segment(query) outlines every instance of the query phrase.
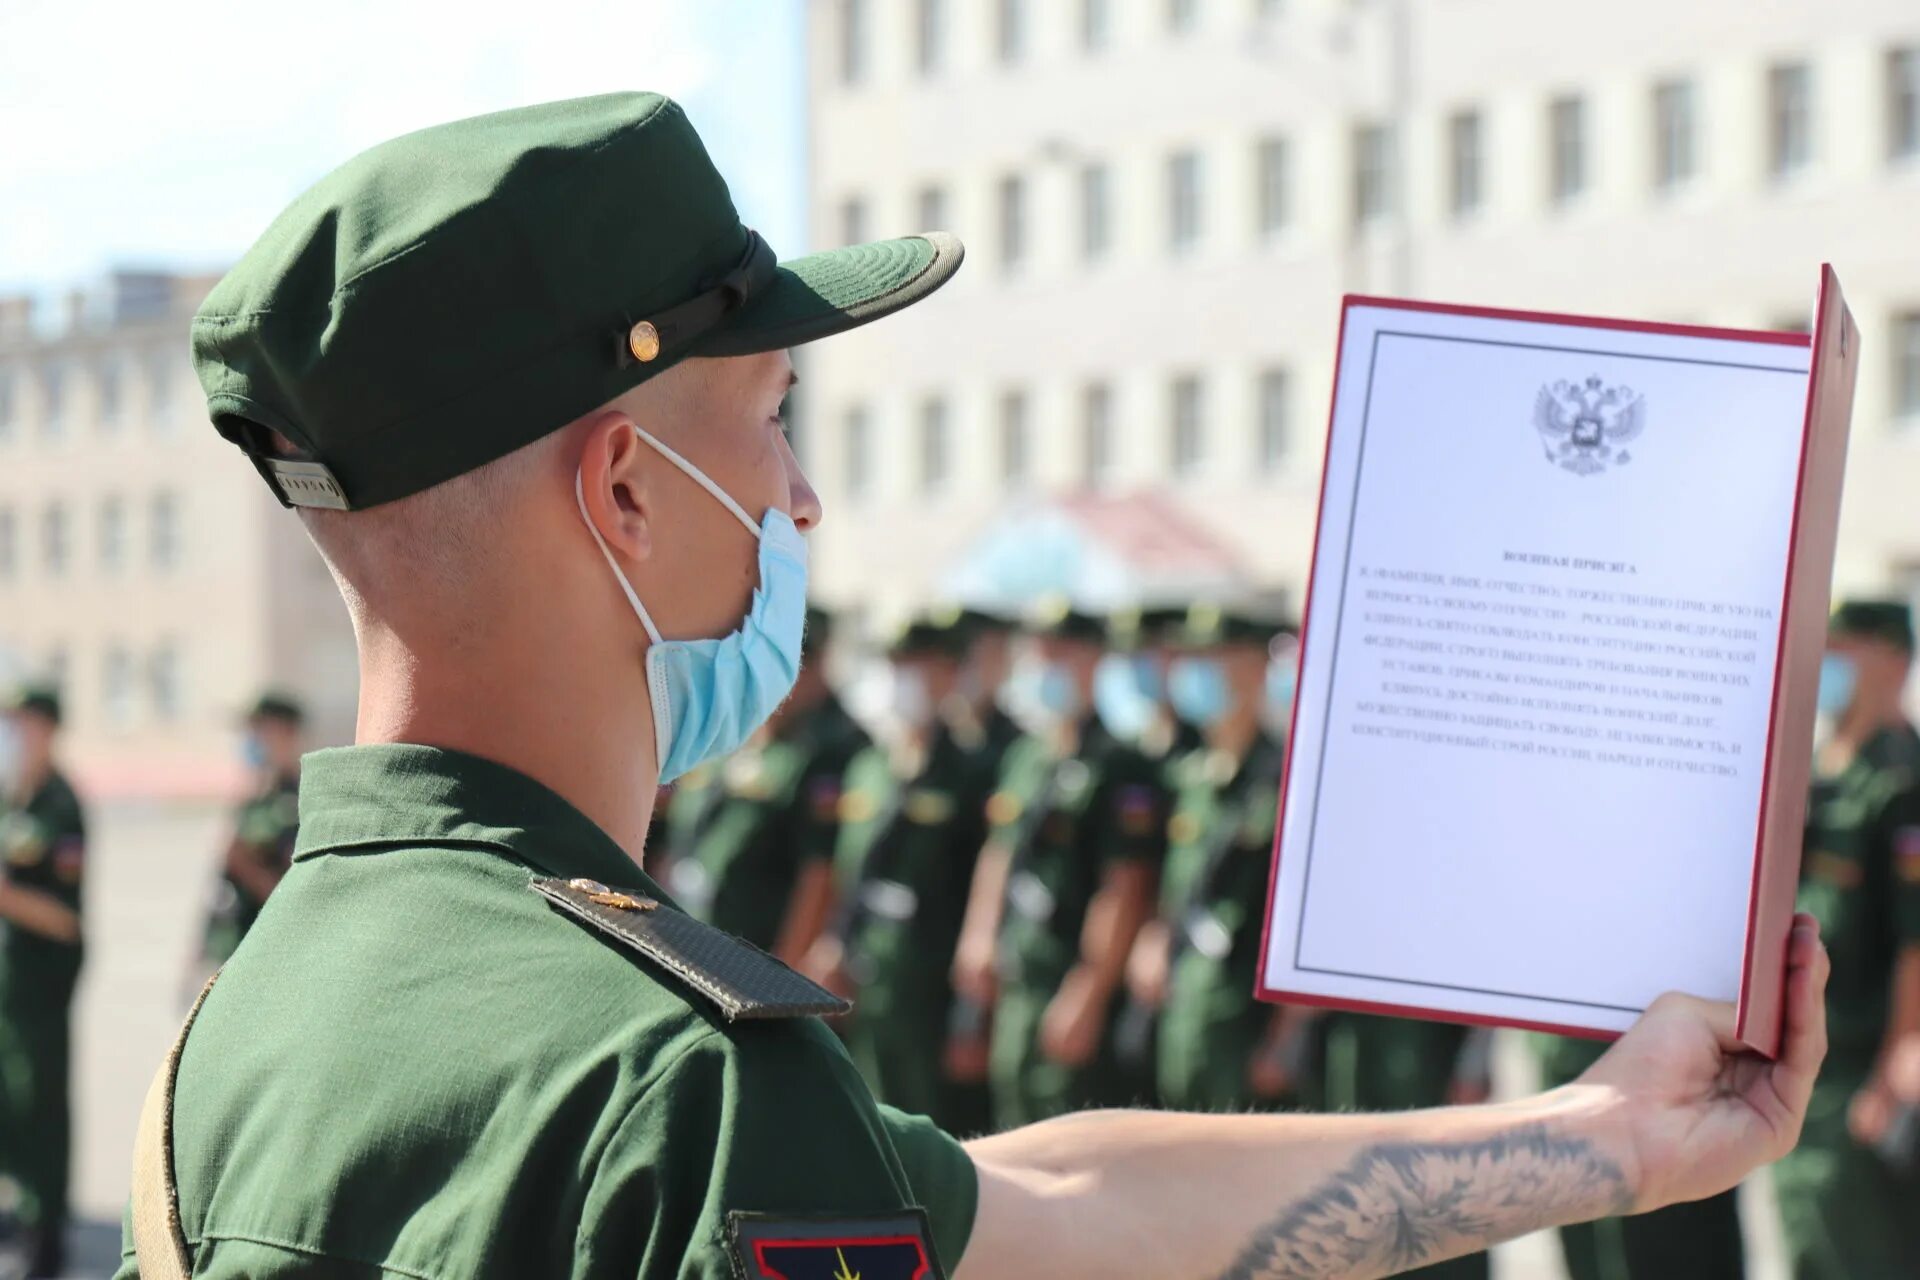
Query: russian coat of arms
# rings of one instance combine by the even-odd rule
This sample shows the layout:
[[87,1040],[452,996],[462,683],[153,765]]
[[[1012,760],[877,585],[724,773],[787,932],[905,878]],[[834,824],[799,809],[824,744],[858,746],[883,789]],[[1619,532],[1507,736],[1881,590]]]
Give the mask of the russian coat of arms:
[[1579,383],[1562,380],[1540,387],[1533,416],[1548,460],[1577,475],[1591,475],[1632,461],[1626,445],[1642,434],[1646,418],[1645,397],[1625,385],[1608,386],[1596,374]]

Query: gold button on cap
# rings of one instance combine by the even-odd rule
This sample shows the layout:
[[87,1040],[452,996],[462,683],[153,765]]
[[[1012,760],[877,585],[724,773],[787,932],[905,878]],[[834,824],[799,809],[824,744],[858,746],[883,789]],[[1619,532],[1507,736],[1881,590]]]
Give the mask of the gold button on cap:
[[635,359],[641,362],[650,362],[658,356],[660,349],[660,339],[656,327],[649,321],[641,321],[634,324],[629,333],[629,348]]

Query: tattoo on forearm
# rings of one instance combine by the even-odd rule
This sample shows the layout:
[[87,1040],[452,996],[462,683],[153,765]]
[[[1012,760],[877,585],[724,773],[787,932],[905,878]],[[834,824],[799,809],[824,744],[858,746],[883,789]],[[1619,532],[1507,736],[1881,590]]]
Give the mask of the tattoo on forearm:
[[1632,1195],[1620,1167],[1588,1142],[1538,1125],[1481,1141],[1454,1143],[1381,1143],[1362,1150],[1348,1166],[1258,1229],[1220,1280],[1299,1280],[1310,1277],[1385,1276],[1547,1225],[1577,1210],[1599,1216],[1627,1211]]

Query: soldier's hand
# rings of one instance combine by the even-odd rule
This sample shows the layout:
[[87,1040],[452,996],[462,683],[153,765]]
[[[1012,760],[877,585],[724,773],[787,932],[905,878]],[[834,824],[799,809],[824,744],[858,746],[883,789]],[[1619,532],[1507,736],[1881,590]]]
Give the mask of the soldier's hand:
[[1449,1083],[1447,1094],[1447,1104],[1461,1106],[1481,1105],[1490,1100],[1492,1093],[1492,1083],[1490,1079],[1478,1076],[1470,1077],[1455,1076]]
[[1149,921],[1139,930],[1129,954],[1126,975],[1129,992],[1137,1002],[1150,1008],[1159,1008],[1164,1003],[1170,970],[1170,935],[1162,921]]
[[972,1084],[985,1079],[988,1068],[989,1045],[985,1035],[954,1035],[948,1036],[943,1053],[943,1069],[948,1079],[957,1083]]
[[821,935],[811,946],[802,961],[800,972],[843,999],[850,999],[855,995],[854,986],[844,967],[844,949],[840,940],[830,935]]
[[1850,1101],[1848,1113],[1848,1129],[1854,1140],[1863,1146],[1876,1146],[1886,1134],[1898,1110],[1897,1100],[1881,1080],[1876,1078],[1857,1091]]
[[1744,1050],[1734,1039],[1734,1006],[1677,995],[1664,995],[1581,1079],[1579,1084],[1607,1088],[1624,1104],[1622,1146],[1632,1166],[1623,1170],[1635,1190],[1631,1211],[1642,1212],[1677,1202],[1699,1199],[1731,1188],[1755,1168],[1787,1153],[1798,1141],[1813,1085],[1827,1048],[1824,995],[1830,965],[1812,916],[1796,916],[1789,945],[1785,1019],[1781,1056],[1773,1062]]
[[982,939],[963,934],[957,949],[951,975],[954,988],[960,995],[982,1006],[991,1006],[997,994],[996,943],[992,936]]
[[1258,1048],[1248,1062],[1248,1087],[1257,1098],[1272,1100],[1282,1097],[1296,1087],[1289,1066],[1289,1055],[1286,1045],[1279,1043],[1267,1043]]
[[1108,1001],[1107,994],[1100,991],[1092,975],[1084,970],[1077,970],[1068,976],[1044,1012],[1040,1030],[1040,1049],[1051,1062],[1070,1067],[1084,1066],[1094,1058],[1105,1030]]

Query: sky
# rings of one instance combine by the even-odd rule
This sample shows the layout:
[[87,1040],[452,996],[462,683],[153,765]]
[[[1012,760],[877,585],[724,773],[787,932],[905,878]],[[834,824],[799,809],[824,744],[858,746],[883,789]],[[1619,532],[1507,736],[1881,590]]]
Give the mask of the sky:
[[663,91],[683,103],[730,185],[743,216],[785,256],[804,249],[804,0],[317,0],[198,0],[160,5],[135,0],[0,0],[0,292],[49,294],[94,283],[112,266],[215,271],[233,261],[301,189],[363,148],[415,128],[497,109],[621,89]]

